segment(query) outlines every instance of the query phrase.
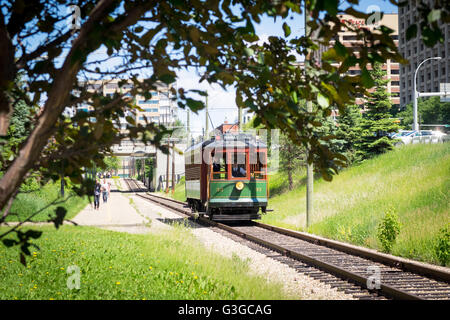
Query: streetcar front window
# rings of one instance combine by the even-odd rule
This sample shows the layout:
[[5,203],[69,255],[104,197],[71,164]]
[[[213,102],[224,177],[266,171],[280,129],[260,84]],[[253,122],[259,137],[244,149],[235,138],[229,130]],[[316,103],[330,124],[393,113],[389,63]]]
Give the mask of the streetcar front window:
[[242,152],[233,152],[232,155],[232,168],[231,172],[232,174],[232,178],[243,178],[247,177],[247,160],[246,153]]
[[250,163],[250,174],[252,179],[266,179],[267,172],[266,157],[266,153],[264,152],[257,152],[256,163]]

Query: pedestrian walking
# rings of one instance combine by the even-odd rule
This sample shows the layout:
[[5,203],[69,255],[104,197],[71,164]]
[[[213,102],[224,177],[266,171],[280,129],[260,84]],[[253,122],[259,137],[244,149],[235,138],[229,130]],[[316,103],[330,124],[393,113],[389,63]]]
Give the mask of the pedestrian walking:
[[105,177],[101,186],[103,195],[103,202],[106,203],[110,194],[110,183],[106,181]]
[[100,197],[101,191],[101,185],[98,179],[96,179],[96,183],[94,187],[94,210],[99,210]]

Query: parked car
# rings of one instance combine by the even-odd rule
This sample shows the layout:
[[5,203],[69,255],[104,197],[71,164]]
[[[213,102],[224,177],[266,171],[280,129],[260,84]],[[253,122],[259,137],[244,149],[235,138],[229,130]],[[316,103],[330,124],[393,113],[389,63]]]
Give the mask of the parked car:
[[395,146],[399,146],[408,144],[425,143],[439,143],[443,142],[447,139],[446,134],[439,131],[425,130],[421,130],[419,131],[411,131],[402,135],[395,136],[392,138],[400,140],[395,143]]
[[399,138],[400,137],[409,135],[414,132],[416,131],[412,130],[399,130],[399,132],[397,132],[391,135],[390,137],[393,139]]

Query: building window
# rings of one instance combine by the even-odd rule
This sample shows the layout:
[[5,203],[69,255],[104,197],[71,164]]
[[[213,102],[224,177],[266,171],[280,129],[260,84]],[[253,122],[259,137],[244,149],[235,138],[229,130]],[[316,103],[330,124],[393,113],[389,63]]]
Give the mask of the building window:
[[345,41],[353,41],[357,40],[357,37],[353,35],[349,36],[345,36],[344,34],[343,39]]
[[397,75],[401,72],[400,71],[399,69],[391,69],[391,72],[390,73],[394,75],[394,74]]
[[88,90],[97,90],[101,88],[101,84],[89,84],[87,87]]
[[106,88],[109,89],[114,89],[118,88],[118,84],[116,83],[108,83],[107,85],[106,83]]
[[398,81],[391,81],[391,86],[399,86],[400,84],[400,82]]
[[349,74],[352,75],[357,75],[361,74],[361,70],[349,70]]
[[159,101],[157,100],[140,100],[139,99],[138,104],[158,104]]

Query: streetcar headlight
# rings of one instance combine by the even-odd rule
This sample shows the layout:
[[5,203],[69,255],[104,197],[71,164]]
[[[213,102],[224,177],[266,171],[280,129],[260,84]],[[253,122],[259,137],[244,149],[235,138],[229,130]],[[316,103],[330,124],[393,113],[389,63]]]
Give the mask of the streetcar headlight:
[[237,190],[241,191],[244,187],[244,183],[240,181],[235,184],[237,185],[235,185]]

